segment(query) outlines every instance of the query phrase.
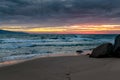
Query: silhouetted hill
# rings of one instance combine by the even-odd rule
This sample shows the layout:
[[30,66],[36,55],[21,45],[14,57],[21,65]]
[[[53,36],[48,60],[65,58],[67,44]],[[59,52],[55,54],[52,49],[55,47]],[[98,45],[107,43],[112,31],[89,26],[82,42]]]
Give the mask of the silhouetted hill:
[[10,31],[4,30],[0,30],[0,34],[27,34],[29,33],[20,32]]

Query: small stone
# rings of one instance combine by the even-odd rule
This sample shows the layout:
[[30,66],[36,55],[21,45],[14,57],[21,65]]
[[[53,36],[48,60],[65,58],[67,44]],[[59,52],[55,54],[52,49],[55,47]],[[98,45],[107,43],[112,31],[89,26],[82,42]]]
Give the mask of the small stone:
[[84,52],[81,50],[77,50],[76,53],[80,53],[79,54]]

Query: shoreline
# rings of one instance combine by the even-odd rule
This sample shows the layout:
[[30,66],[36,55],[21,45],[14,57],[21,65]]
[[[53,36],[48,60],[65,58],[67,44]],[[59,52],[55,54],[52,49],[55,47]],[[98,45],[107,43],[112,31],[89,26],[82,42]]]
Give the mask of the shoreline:
[[37,59],[42,58],[46,58],[55,57],[59,57],[72,56],[76,56],[87,55],[89,52],[89,54],[93,51],[91,50],[88,50],[84,51],[84,52],[80,54],[76,53],[66,54],[65,53],[61,54],[46,54],[41,56],[40,54],[40,56],[36,56],[30,59],[23,59],[15,60],[11,60],[0,62],[0,67],[2,67],[16,64],[22,63],[28,61]]

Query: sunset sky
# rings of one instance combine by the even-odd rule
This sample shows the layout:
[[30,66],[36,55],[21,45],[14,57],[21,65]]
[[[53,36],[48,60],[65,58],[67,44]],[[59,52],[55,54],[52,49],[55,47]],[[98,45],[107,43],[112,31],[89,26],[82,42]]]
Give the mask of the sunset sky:
[[62,34],[119,34],[120,32],[120,0],[0,0],[0,29],[5,30],[15,31],[19,31],[33,33],[52,33],[57,34],[55,33]]

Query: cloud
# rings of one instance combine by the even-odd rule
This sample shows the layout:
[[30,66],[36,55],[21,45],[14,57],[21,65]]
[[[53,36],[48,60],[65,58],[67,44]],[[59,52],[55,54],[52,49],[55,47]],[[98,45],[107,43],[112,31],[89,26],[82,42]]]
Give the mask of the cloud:
[[93,23],[107,23],[118,24],[120,19],[120,0],[1,0],[0,3],[0,14],[1,18],[0,20],[0,24],[37,24],[43,26],[50,26],[67,25],[76,24]]

